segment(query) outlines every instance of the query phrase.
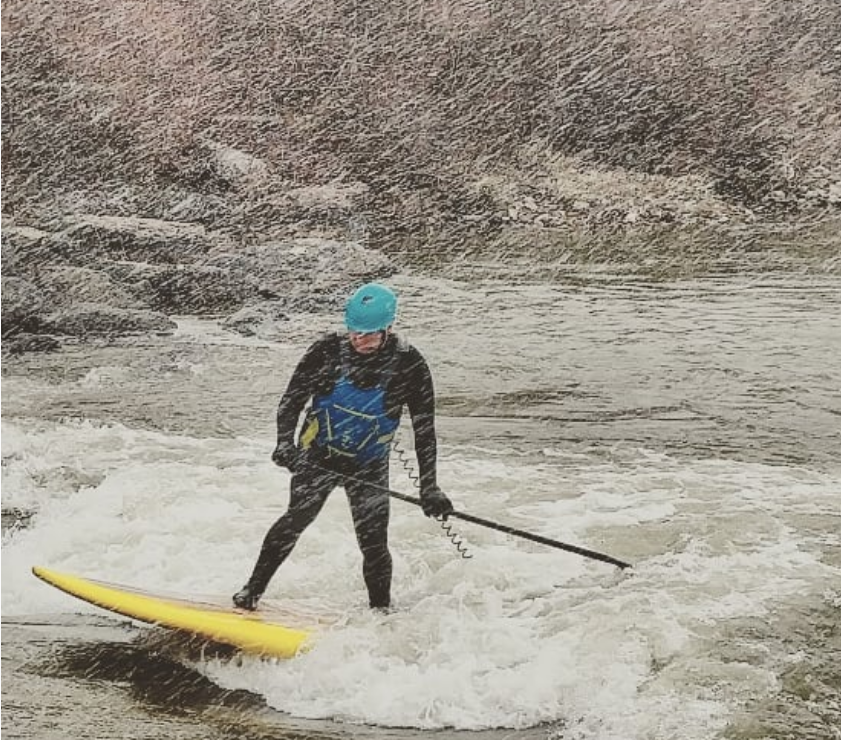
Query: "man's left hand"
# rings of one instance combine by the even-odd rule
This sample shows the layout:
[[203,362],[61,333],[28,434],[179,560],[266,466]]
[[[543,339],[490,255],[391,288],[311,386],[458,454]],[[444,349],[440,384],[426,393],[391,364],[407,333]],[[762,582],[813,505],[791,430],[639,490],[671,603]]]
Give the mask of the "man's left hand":
[[453,513],[454,509],[450,500],[437,485],[421,491],[420,499],[423,512],[427,517],[442,518],[445,522],[449,515]]
[[272,455],[273,462],[280,467],[284,467],[294,474],[296,472],[301,455],[300,451],[292,442],[283,442],[279,441]]

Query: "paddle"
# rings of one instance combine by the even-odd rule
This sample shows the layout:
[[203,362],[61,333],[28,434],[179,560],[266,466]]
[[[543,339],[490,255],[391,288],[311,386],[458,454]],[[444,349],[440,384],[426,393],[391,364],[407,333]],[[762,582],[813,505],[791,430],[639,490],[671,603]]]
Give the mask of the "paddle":
[[[453,511],[449,516],[476,524],[508,534],[573,553],[587,558],[604,562],[614,565],[622,569],[632,567],[629,563],[616,559],[611,556],[578,546],[565,543],[485,519],[459,511]],[[372,487],[387,491],[392,497],[421,507],[421,502],[419,498],[398,492],[382,486],[363,481]],[[311,465],[327,472],[334,472],[318,464],[310,463]],[[361,481],[363,480],[351,475],[343,476]]]
[[[453,511],[449,516],[476,524],[508,534],[514,535],[528,540],[570,552],[592,559],[615,565],[622,569],[631,567],[631,565],[608,555],[581,547],[565,543],[485,519],[459,511]],[[393,497],[418,506],[422,506],[419,498],[394,491],[389,489],[389,494]]]

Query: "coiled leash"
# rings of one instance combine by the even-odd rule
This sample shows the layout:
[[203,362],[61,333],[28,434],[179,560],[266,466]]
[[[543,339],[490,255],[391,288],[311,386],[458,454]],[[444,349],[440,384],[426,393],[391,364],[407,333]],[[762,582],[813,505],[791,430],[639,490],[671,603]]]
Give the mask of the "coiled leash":
[[[441,516],[434,517],[441,525],[441,527],[447,537],[452,543],[461,558],[466,559],[472,559],[473,555],[468,550],[461,535],[456,531],[451,523]],[[419,475],[415,472],[412,464],[407,454],[400,445],[397,439],[392,440],[392,447],[401,465],[415,488],[420,492],[420,482]],[[414,497],[404,497],[392,491],[388,492],[393,496],[414,503],[415,501]],[[420,499],[416,501],[420,506]]]

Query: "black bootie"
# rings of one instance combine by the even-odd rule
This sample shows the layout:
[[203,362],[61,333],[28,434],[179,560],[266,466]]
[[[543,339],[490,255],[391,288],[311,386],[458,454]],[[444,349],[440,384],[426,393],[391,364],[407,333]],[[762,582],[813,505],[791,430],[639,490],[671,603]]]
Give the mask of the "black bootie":
[[250,584],[246,584],[240,591],[233,595],[233,602],[235,606],[241,609],[252,611],[256,610],[259,601],[262,594],[257,592]]

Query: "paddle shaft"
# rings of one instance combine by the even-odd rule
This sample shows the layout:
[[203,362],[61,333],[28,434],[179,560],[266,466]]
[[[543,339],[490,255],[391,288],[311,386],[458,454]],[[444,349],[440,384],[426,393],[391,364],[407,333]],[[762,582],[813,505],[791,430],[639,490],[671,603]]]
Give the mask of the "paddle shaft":
[[[462,512],[453,511],[449,516],[476,524],[508,534],[577,554],[581,556],[615,565],[623,569],[631,567],[629,563],[624,562],[605,554],[574,545],[569,544],[528,532]],[[390,495],[396,498],[421,507],[420,499],[394,491],[389,490]]]
[[[611,564],[623,569],[631,567],[630,563],[622,561],[605,554],[574,545],[562,542],[465,513],[454,510],[449,516],[538,543],[576,554],[591,559]],[[373,484],[351,475],[346,475],[346,477],[365,482],[374,487],[388,492],[391,497],[422,507],[420,498],[404,494],[379,485]],[[324,470],[329,470],[319,465],[314,465]]]

